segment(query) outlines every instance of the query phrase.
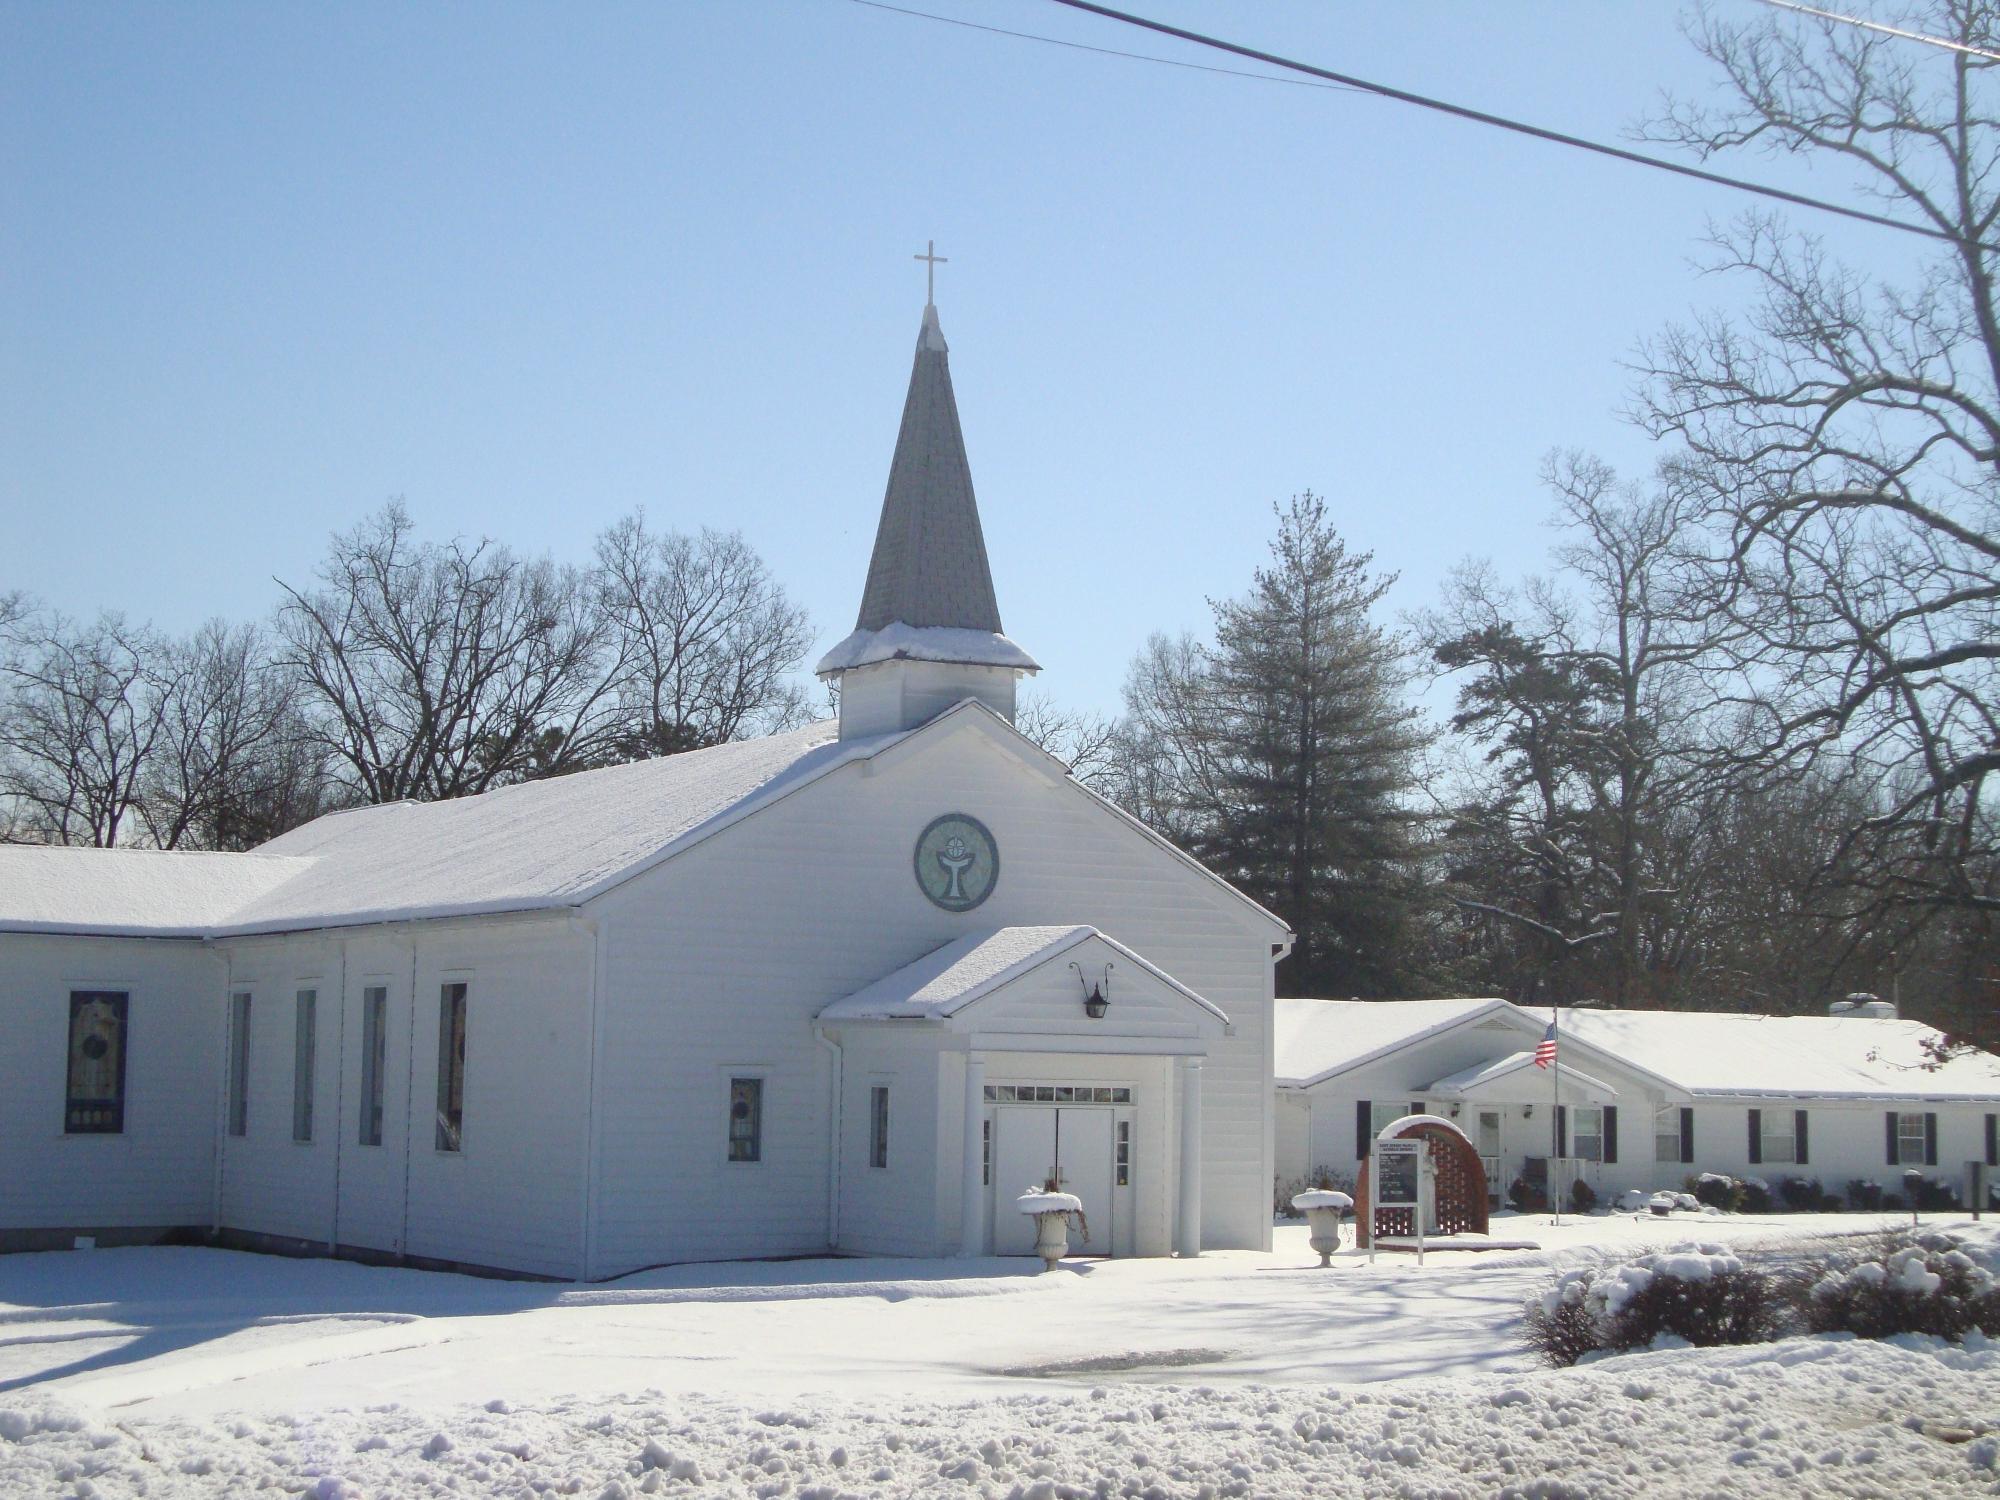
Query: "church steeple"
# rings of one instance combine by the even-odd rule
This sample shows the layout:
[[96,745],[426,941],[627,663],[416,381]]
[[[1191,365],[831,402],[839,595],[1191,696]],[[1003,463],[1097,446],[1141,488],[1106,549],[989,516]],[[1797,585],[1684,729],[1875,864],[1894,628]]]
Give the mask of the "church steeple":
[[975,697],[1011,719],[1016,678],[1039,667],[1002,629],[948,367],[948,351],[934,304],[926,304],[856,629],[820,661],[816,671],[841,683],[843,738],[911,727],[965,697]]

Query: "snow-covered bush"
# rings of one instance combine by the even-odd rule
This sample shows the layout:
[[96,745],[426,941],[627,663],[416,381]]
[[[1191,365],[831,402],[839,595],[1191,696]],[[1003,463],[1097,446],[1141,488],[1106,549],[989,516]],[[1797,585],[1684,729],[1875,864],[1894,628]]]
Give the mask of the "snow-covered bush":
[[1687,1180],[1686,1187],[1701,1204],[1729,1212],[1739,1211],[1743,1200],[1743,1186],[1733,1178],[1723,1174],[1705,1172]]
[[1848,1181],[1845,1191],[1846,1205],[1851,1212],[1878,1212],[1884,1207],[1884,1190],[1880,1183],[1872,1180],[1857,1179]]
[[1969,1252],[1960,1237],[1941,1231],[1886,1236],[1862,1256],[1826,1260],[1799,1281],[1802,1320],[1813,1332],[1847,1332],[1869,1339],[1904,1333],[1924,1333],[1958,1342],[1972,1328],[1989,1335],[2000,1334],[2000,1278],[1995,1275],[2000,1252]]
[[1523,1335],[1528,1346],[1556,1366],[1567,1365],[1593,1350],[1622,1351],[1647,1346],[1666,1336],[1698,1346],[1760,1342],[1775,1337],[1784,1315],[1784,1301],[1769,1275],[1746,1267],[1718,1244],[1687,1244],[1618,1265],[1567,1271],[1540,1296],[1528,1302]]
[[1769,1213],[1773,1206],[1773,1197],[1768,1183],[1759,1178],[1751,1177],[1739,1181],[1740,1197],[1737,1211],[1754,1214]]
[[1546,1211],[1549,1205],[1546,1191],[1542,1185],[1529,1182],[1525,1177],[1516,1177],[1509,1186],[1507,1196],[1510,1206],[1518,1212],[1527,1213]]
[[1948,1179],[1918,1176],[1906,1178],[1907,1193],[1914,1197],[1915,1207],[1922,1212],[1954,1212],[1962,1207],[1958,1185]]

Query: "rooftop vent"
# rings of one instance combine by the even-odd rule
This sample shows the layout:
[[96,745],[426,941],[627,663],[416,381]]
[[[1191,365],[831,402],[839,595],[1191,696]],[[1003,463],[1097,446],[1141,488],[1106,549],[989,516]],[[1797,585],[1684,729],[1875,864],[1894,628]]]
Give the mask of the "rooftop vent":
[[1853,1017],[1877,1019],[1898,1019],[1898,1010],[1895,1003],[1883,1000],[1869,992],[1856,992],[1841,1000],[1830,1002],[1829,1015],[1835,1017]]

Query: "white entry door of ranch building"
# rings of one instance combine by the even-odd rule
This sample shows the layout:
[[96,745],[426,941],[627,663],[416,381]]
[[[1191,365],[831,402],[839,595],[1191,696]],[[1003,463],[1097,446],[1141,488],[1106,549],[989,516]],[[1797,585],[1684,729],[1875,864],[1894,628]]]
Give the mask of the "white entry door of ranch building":
[[838,1241],[845,1249],[903,1252],[925,1240],[947,1254],[1031,1254],[1033,1224],[1013,1207],[1017,1196],[1053,1181],[1081,1200],[1090,1238],[1076,1247],[1087,1255],[1159,1255],[1200,1249],[1202,1216],[1202,1065],[1213,1042],[1233,1032],[1225,1013],[1133,950],[1089,926],[1002,927],[959,939],[822,1010],[817,1024],[839,1054]]

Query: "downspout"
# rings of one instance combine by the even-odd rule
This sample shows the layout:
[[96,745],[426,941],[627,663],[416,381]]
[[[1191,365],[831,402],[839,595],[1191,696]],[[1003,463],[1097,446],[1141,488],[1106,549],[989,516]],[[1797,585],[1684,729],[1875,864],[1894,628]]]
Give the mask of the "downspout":
[[827,1184],[827,1244],[830,1251],[839,1249],[841,1169],[844,1121],[843,1100],[844,1078],[844,1055],[841,1044],[828,1035],[824,1027],[816,1023],[813,1030],[816,1040],[830,1052],[830,1131],[831,1145],[828,1161]]
[[589,998],[586,1111],[583,1172],[583,1218],[580,1238],[581,1280],[595,1280],[595,1224],[597,1219],[601,1120],[598,1105],[598,1083],[602,1045],[603,988],[606,982],[604,949],[607,943],[606,920],[586,917],[579,908],[574,917],[575,925],[590,937],[591,976]]

